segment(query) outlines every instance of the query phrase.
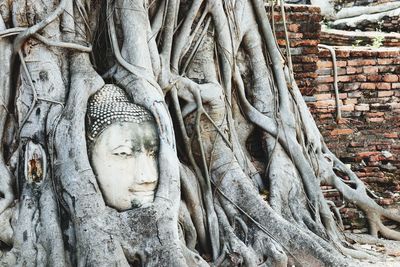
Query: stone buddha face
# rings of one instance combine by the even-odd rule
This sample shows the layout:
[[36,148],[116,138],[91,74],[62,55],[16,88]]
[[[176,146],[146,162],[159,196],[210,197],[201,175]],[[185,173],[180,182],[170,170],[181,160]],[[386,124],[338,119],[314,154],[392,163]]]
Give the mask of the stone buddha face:
[[159,139],[155,121],[151,114],[141,106],[130,103],[122,89],[112,85],[107,85],[93,96],[89,101],[87,116],[87,125],[90,161],[105,201],[107,205],[120,211],[143,206],[153,202],[158,182],[158,157]]

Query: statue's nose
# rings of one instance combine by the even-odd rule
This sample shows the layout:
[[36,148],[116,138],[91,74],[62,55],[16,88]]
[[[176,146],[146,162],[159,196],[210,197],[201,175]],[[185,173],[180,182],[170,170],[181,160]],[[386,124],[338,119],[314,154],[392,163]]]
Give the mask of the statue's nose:
[[138,177],[137,178],[137,183],[140,184],[153,184],[157,183],[158,177],[158,168],[156,160],[152,157],[148,156],[144,154],[138,157],[138,163],[137,165],[139,169],[137,173]]

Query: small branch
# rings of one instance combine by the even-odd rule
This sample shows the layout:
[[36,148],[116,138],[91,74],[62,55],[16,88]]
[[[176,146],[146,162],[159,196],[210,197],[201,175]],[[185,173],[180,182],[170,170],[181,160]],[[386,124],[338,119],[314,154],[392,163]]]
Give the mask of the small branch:
[[290,83],[291,85],[294,79],[293,74],[293,65],[291,55],[290,46],[290,42],[287,27],[285,9],[285,5],[284,0],[280,0],[280,4],[281,14],[284,30],[285,35],[286,51],[286,58],[288,63],[289,71],[290,69],[290,74],[289,79],[290,77]]
[[36,105],[38,98],[36,89],[33,83],[32,78],[28,69],[26,65],[26,63],[21,52],[22,51],[18,51],[18,54],[20,58],[23,69],[28,80],[28,82],[32,90],[33,95],[33,99],[28,111],[21,123],[19,130],[19,134],[20,133],[23,127],[23,126],[29,118],[33,110]]
[[0,39],[3,38],[8,37],[14,35],[16,35],[22,32],[28,28],[25,27],[13,27],[15,28],[11,28],[4,30],[0,31]]
[[337,63],[336,54],[334,48],[330,46],[322,44],[318,44],[318,47],[326,49],[331,53],[331,55],[333,66],[334,82],[333,80],[335,96],[336,110],[336,121],[339,122],[342,118],[341,112],[341,108],[339,96],[338,81]]
[[73,43],[68,42],[64,42],[51,40],[43,36],[36,33],[36,34],[33,35],[33,37],[40,41],[49,46],[53,46],[63,48],[75,50],[82,52],[88,53],[92,52],[92,46],[85,46]]

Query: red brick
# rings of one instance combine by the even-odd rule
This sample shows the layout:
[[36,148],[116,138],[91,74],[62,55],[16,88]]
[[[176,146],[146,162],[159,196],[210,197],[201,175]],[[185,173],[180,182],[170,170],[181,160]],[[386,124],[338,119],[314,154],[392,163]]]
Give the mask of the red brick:
[[319,117],[320,119],[331,118],[333,117],[332,114],[328,113],[329,114],[320,114]]
[[377,62],[378,62],[379,65],[386,65],[393,64],[394,60],[395,59],[389,58],[378,58]]
[[400,89],[400,83],[392,83],[392,89]]
[[354,131],[351,129],[335,129],[329,133],[333,136],[340,135],[348,135],[353,133]]
[[339,58],[346,58],[350,56],[350,51],[348,50],[336,50],[335,53],[336,51],[336,56]]
[[390,90],[391,88],[391,84],[389,83],[377,83],[376,86],[377,89],[384,90]]
[[398,82],[399,78],[397,75],[391,74],[386,74],[388,75],[384,75],[383,80],[385,82],[390,82],[390,83],[394,82]]
[[298,32],[300,27],[300,25],[298,24],[291,24],[287,25],[288,32],[289,31],[294,32]]
[[396,51],[393,50],[389,51],[378,51],[378,56],[381,57],[398,57],[400,55],[400,51]]
[[350,66],[349,65],[346,69],[346,73],[349,74],[353,74],[357,73],[357,68]]
[[357,104],[358,100],[355,98],[349,98],[351,99],[346,99],[344,100],[344,104],[347,104],[345,105],[350,104]]
[[332,99],[332,94],[328,93],[326,94],[316,94],[315,97],[317,101],[320,100],[325,100]]
[[318,69],[322,69],[327,68],[332,69],[333,65],[331,61],[318,61],[317,64]]
[[354,111],[355,106],[353,105],[355,104],[348,104],[344,105],[341,105],[340,110],[343,111]]
[[319,84],[318,86],[317,84],[316,91],[320,92],[324,92],[331,91],[333,89],[333,85],[331,84]]
[[377,74],[379,70],[378,67],[374,66],[367,66],[363,68],[364,73],[369,74]]
[[380,152],[374,151],[366,151],[368,152],[363,152],[357,153],[357,156],[363,158],[367,158],[371,156],[378,155],[380,154]]
[[380,118],[367,118],[368,123],[369,122],[380,123],[384,121],[384,118],[378,117]]
[[316,107],[318,108],[331,107],[336,105],[335,100],[333,99],[328,99],[330,100],[325,100],[317,101],[315,104]]
[[361,89],[372,90],[376,89],[376,84],[374,83],[362,83],[360,87]]
[[360,104],[355,106],[355,110],[360,111],[369,111],[370,109],[369,105],[367,104]]
[[357,142],[351,141],[353,142],[350,142],[349,146],[352,147],[364,147],[364,143],[362,142]]
[[339,82],[348,82],[352,81],[352,77],[350,76],[339,76],[338,79]]
[[393,96],[394,92],[392,91],[379,91],[378,93],[378,97],[386,97]]
[[383,117],[385,113],[383,112],[371,112],[366,114],[368,115],[366,116],[371,117]]
[[394,138],[399,138],[399,134],[397,133],[385,133],[384,136],[386,138],[391,138],[396,139]]
[[382,75],[372,74],[371,74],[367,76],[367,80],[370,81],[374,82],[378,82],[382,81]]
[[363,82],[367,81],[366,76],[361,74],[357,74],[359,75],[356,75],[354,79],[357,81],[362,82]]
[[354,59],[356,60],[351,60],[347,61],[348,66],[365,66],[374,65],[376,64],[376,60],[372,59]]

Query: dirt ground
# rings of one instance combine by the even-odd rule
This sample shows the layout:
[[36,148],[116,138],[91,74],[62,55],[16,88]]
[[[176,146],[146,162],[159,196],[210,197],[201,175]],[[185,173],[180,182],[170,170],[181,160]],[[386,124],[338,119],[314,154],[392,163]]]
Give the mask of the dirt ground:
[[361,260],[356,262],[353,266],[368,267],[376,266],[377,267],[400,267],[400,241],[396,241],[377,238],[364,234],[352,234],[346,233],[346,237],[355,241],[356,243],[353,244],[354,247],[371,255],[371,259],[367,260]]

